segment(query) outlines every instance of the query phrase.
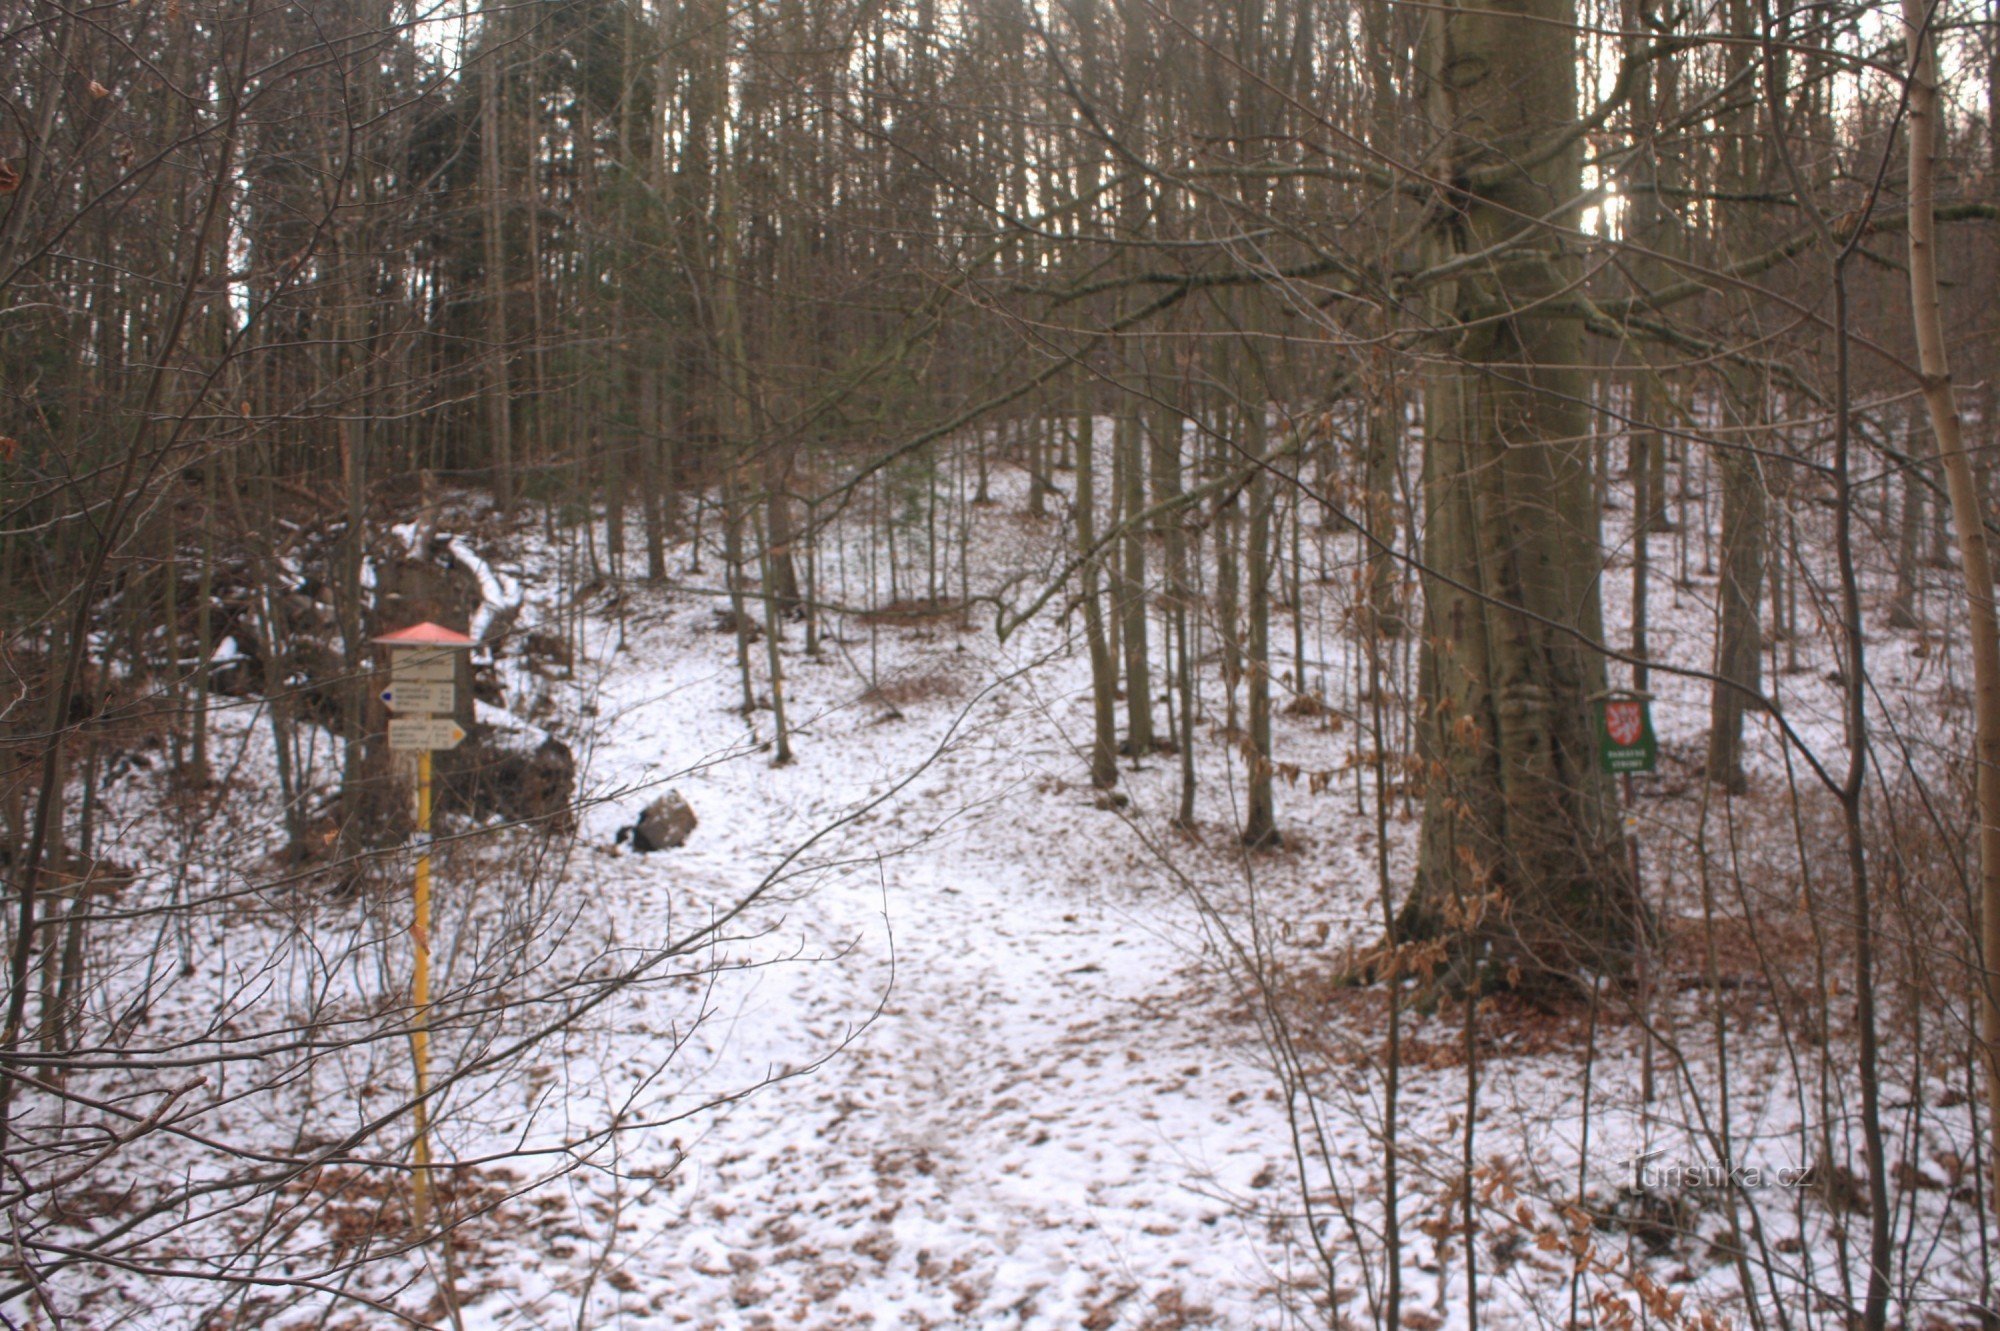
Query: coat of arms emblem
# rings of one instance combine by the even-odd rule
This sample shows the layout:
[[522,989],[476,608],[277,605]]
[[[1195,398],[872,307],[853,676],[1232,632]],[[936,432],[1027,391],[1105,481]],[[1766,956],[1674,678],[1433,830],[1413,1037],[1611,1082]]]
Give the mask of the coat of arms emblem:
[[1616,745],[1627,747],[1640,743],[1643,734],[1644,722],[1642,705],[1635,701],[1616,701],[1605,704],[1604,722],[1607,734]]

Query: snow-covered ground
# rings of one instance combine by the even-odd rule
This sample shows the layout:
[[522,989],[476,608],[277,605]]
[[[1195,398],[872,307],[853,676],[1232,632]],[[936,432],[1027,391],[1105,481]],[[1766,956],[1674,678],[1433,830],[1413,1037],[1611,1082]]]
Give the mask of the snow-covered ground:
[[[1864,1230],[1805,1188],[1744,1190],[1765,1232],[1735,1261],[1733,1219],[1711,1194],[1630,1195],[1633,1155],[1657,1147],[1666,1166],[1730,1159],[1772,1170],[1855,1153],[1847,1068],[1797,1035],[1752,972],[1718,1028],[1698,986],[1660,997],[1659,1098],[1640,1103],[1638,1028],[1608,999],[1601,1020],[1496,1007],[1481,1016],[1470,1080],[1458,1008],[1406,1015],[1398,1118],[1385,1135],[1383,990],[1332,985],[1340,957],[1380,937],[1375,819],[1351,644],[1339,624],[1352,545],[1307,529],[1307,680],[1346,713],[1279,717],[1281,852],[1245,857],[1234,849],[1241,755],[1204,734],[1198,836],[1170,831],[1179,760],[1164,753],[1125,773],[1121,806],[1089,789],[1078,753],[1090,722],[1080,619],[1054,608],[999,642],[988,610],[895,622],[831,613],[817,659],[789,623],[782,648],[794,763],[771,765],[772,711],[743,716],[734,636],[716,630],[719,559],[676,548],[673,587],[599,586],[585,597],[578,658],[567,674],[503,650],[507,705],[573,745],[586,798],[574,846],[534,864],[486,850],[520,833],[464,837],[440,856],[440,988],[465,993],[490,957],[545,953],[541,969],[507,977],[510,1000],[544,981],[592,1002],[551,1037],[447,1086],[436,1111],[439,1158],[466,1163],[468,1220],[454,1266],[395,1254],[329,1282],[380,1302],[334,1311],[333,1324],[382,1326],[389,1307],[436,1325],[451,1320],[434,1289],[452,1283],[467,1327],[1248,1327],[1380,1320],[1386,1136],[1399,1166],[1404,1326],[1470,1325],[1460,1228],[1467,1151],[1481,1220],[1480,1325],[1622,1324],[1611,1305],[1673,1325],[1745,1316],[1744,1287],[1804,1325],[1833,1325],[1843,1259],[1852,1278]],[[1979,1233],[1946,1161],[1973,1158],[1964,1108],[1903,1086],[1895,1155],[1921,1180],[1899,1194],[1901,1306],[1952,1321],[1978,1287]],[[336,983],[270,964],[255,942],[269,918],[217,919],[244,964],[205,948],[195,970],[226,984],[247,964],[276,992],[362,1002],[371,983],[393,989],[407,955],[405,904],[392,892],[363,908],[283,920],[317,948],[363,958]],[[1688,773],[1698,762],[1707,686],[1656,675],[1670,792],[1658,797],[1657,890],[1693,915]],[[256,1102],[272,1113],[313,1104],[312,1140],[339,1134],[408,1091],[401,1044],[384,1040],[319,1067],[311,1094],[278,1088]],[[1064,533],[1022,515],[1017,475],[1004,473],[970,540],[972,590],[1032,587]],[[482,534],[480,584],[520,608],[515,634],[557,629],[573,566],[533,534]],[[858,608],[888,599],[859,516],[837,529],[818,576],[827,599]],[[643,856],[614,847],[615,832],[668,787],[682,792],[702,820],[686,847]],[[1654,602],[1656,651],[1705,667],[1711,614],[1698,580]],[[177,1325],[213,1291],[156,1277],[106,1279],[137,1325]],[[532,1027],[553,1005],[438,1039],[441,1072]],[[1788,677],[1798,725],[1822,745],[1839,733],[1831,686],[1812,672]],[[1392,796],[1389,877],[1407,879],[1414,820]],[[283,1307],[282,1325],[318,1324],[328,1301],[314,1291]],[[1767,795],[1784,764],[1768,743],[1753,768]],[[145,824],[136,787],[112,801],[135,830]],[[247,839],[270,834],[252,800],[239,813]],[[1925,669],[1899,639],[1885,670]],[[369,1142],[393,1155],[404,1129],[388,1123]],[[1715,1043],[1732,1036],[1726,1108]],[[248,714],[218,724],[254,750]],[[1612,578],[1606,617],[1619,623],[1624,593]],[[1212,668],[1207,727],[1225,710]],[[518,916],[533,946],[499,942]],[[764,643],[752,671],[768,697]]]
[[[643,1201],[609,1170],[585,1169],[575,1182],[634,1228],[579,1236],[552,1259],[481,1301],[474,1317],[500,1327],[567,1323],[594,1270],[592,1324],[835,1325],[1166,1325],[1211,1314],[1232,1326],[1269,1321],[1272,1286],[1289,1278],[1250,1201],[1288,1172],[1286,1139],[1254,1035],[1221,1019],[1203,975],[1208,934],[1143,846],[1079,779],[1074,730],[1084,711],[1072,646],[1053,625],[998,645],[985,626],[962,632],[951,617],[907,629],[844,624],[816,662],[786,644],[796,762],[776,769],[762,752],[707,766],[708,757],[746,747],[732,636],[715,632],[710,601],[638,595],[618,651],[616,625],[597,620],[586,668],[597,719],[586,765],[593,788],[619,792],[586,815],[572,883],[617,911],[621,935],[672,915],[727,908],[799,843],[901,787],[824,843],[753,913],[760,935],[732,952],[749,963],[708,997],[714,1016],[681,1058],[661,1107],[729,1096],[784,1069],[812,1068],[668,1130],[634,1133],[614,1147],[621,1172],[641,1178],[675,1168]],[[680,789],[703,819],[686,848],[647,856],[608,852],[615,829],[660,789]],[[595,1033],[590,1065],[644,1064],[649,1035],[620,1014]],[[768,740],[773,718],[760,711],[752,722]]]

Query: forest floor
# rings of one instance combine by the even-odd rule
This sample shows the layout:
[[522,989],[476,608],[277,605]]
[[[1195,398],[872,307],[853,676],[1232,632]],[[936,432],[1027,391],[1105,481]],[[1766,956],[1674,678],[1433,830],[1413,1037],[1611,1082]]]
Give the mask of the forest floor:
[[[782,769],[746,745],[733,635],[715,631],[714,601],[633,593],[624,626],[593,620],[591,786],[621,794],[591,807],[568,881],[638,933],[648,921],[730,906],[803,839],[867,807],[754,912],[729,957],[746,965],[703,993],[707,1022],[678,1055],[661,1109],[731,1096],[777,1072],[793,1072],[722,1108],[617,1141],[572,1180],[588,1223],[544,1248],[540,1269],[488,1285],[473,1320],[496,1326],[574,1325],[589,1286],[587,1325],[1244,1326],[1269,1321],[1278,1287],[1317,1283],[1267,1231],[1291,1173],[1287,1119],[1257,1034],[1219,1011],[1213,931],[1128,823],[1158,826],[1157,808],[1105,809],[1081,777],[1076,740],[1090,718],[1076,650],[1055,625],[1033,627],[1000,648],[988,623],[962,629],[955,614],[871,631],[850,617],[816,662],[799,654],[799,626],[788,625],[787,702],[797,760]],[[607,847],[663,782],[685,794],[703,821],[685,848],[640,857]],[[613,1064],[645,1072],[659,1045],[619,1015],[592,1032],[577,1081]],[[1227,813],[1175,853],[1211,877],[1235,872]],[[1366,912],[1372,879],[1354,854],[1351,884],[1317,913]],[[1337,857],[1271,856],[1273,876],[1342,875]],[[1169,798],[1175,759],[1147,760],[1134,801]],[[1042,554],[1047,533],[998,515],[991,525],[1022,540],[1021,565]],[[631,1084],[614,1079],[588,1092],[613,1104]],[[768,710],[753,718],[761,742],[772,736]],[[672,1168],[660,1187],[633,1184]]]
[[[1382,1103],[1380,994],[1328,987],[1349,952],[1378,940],[1382,925],[1365,712],[1356,714],[1352,645],[1339,632],[1343,541],[1321,542],[1306,576],[1319,599],[1305,678],[1350,710],[1287,709],[1274,747],[1285,850],[1246,857],[1236,847],[1244,771],[1214,725],[1227,709],[1210,670],[1196,835],[1167,831],[1180,776],[1172,753],[1126,762],[1115,808],[1081,779],[1091,716],[1080,623],[1050,611],[1000,644],[984,619],[836,617],[817,661],[788,628],[786,694],[797,761],[772,767],[768,710],[745,732],[733,637],[715,630],[716,599],[632,592],[621,613],[591,619],[588,777],[597,795],[569,881],[637,933],[671,913],[727,909],[808,836],[853,816],[755,907],[728,959],[749,966],[702,990],[706,1023],[681,1047],[657,1112],[761,1089],[724,1107],[610,1143],[577,1175],[537,1268],[487,1285],[475,1321],[491,1325],[1230,1327],[1326,1322],[1329,1287],[1354,1321],[1379,1317]],[[1677,1199],[1659,1216],[1627,1186],[1638,1151],[1694,1162],[1714,1153],[1701,1073],[1662,1076],[1659,1103],[1639,1103],[1640,1034],[1630,1019],[1500,1009],[1480,1037],[1475,1175],[1482,1205],[1498,1215],[1479,1274],[1482,1325],[1533,1326],[1578,1292],[1572,1243],[1599,1244],[1584,1301],[1610,1286],[1632,1307],[1740,1307],[1739,1271],[1720,1254],[1721,1215]],[[1467,1078],[1458,1018],[1447,1009],[1407,1017],[1399,1122],[1404,1326],[1469,1324],[1456,1221]],[[1811,1091],[1784,1075],[1786,1047],[1751,1000],[1733,1058],[1736,1158],[1777,1170],[1814,1156],[1803,1137]],[[1024,516],[1012,484],[974,531],[969,564],[986,587],[1031,584],[1061,532]],[[1696,800],[1706,686],[1656,674],[1665,762],[1647,797],[1682,811]],[[657,1039],[614,1016],[563,1079],[623,1104],[656,1064]],[[663,783],[683,791],[704,820],[686,848],[645,857],[606,851],[613,833]],[[1711,604],[1693,579],[1655,600],[1654,649],[1663,660],[1705,665]],[[1832,683],[1810,667],[1784,676],[1790,721],[1823,747],[1838,738]],[[834,601],[887,602],[879,567],[822,568]],[[1415,811],[1392,796],[1386,869],[1397,884],[1410,873]],[[1634,1208],[1630,1224],[1580,1228],[1561,1200],[1578,1179],[1595,1209]],[[1731,833],[1761,844],[1783,801],[1736,805]],[[1808,1246],[1830,1241],[1825,1217],[1781,1199]],[[1701,1008],[1669,996],[1660,1022],[1700,1028]],[[1901,1272],[1913,1289],[1951,1261],[1945,1248]],[[1752,765],[1759,787],[1783,789],[1774,745]],[[1935,670],[1892,641],[1879,670]],[[1949,1145],[1964,1129],[1948,1113],[1916,1130]],[[1714,1071],[1697,1038],[1678,1056]],[[1657,854],[1674,860],[1678,836],[1663,827]],[[1580,1069],[1594,1055],[1595,1103]]]
[[[518,639],[580,607],[578,659],[560,672],[503,649],[497,664],[507,702],[481,719],[533,732],[532,717],[577,750],[583,804],[577,836],[523,890],[467,836],[439,855],[441,985],[499,900],[528,890],[551,923],[549,971],[642,956],[714,919],[713,940],[608,998],[506,1073],[452,1085],[438,1105],[438,1149],[492,1198],[464,1229],[448,1273],[404,1258],[356,1271],[352,1287],[433,1325],[448,1320],[436,1286],[453,1285],[473,1328],[1245,1327],[1375,1321],[1381,1300],[1386,1134],[1398,1156],[1403,1326],[1428,1331],[1470,1323],[1459,1217],[1468,1155],[1481,1213],[1480,1326],[1560,1325],[1580,1297],[1682,1319],[1743,1306],[1746,1267],[1726,1257],[1729,1218],[1698,1195],[1651,1198],[1629,1187],[1639,1151],[1693,1164],[1721,1137],[1737,1162],[1796,1165],[1826,1142],[1852,1163],[1854,1142],[1807,1127],[1836,1084],[1801,1073],[1783,997],[1757,978],[1749,947],[1727,955],[1731,1050],[1706,1047],[1694,946],[1659,998],[1661,1095],[1640,1103],[1641,1032],[1626,1013],[1488,1005],[1469,1044],[1459,1006],[1406,1014],[1394,1132],[1385,1133],[1383,991],[1335,984],[1347,956],[1379,939],[1383,920],[1367,722],[1342,614],[1353,550],[1340,538],[1303,535],[1311,632],[1273,631],[1331,707],[1279,705],[1281,850],[1245,856],[1237,847],[1242,756],[1213,732],[1227,705],[1209,669],[1196,829],[1168,830],[1180,778],[1175,754],[1126,759],[1116,802],[1089,788],[1080,752],[1091,723],[1080,619],[1053,607],[1000,642],[990,613],[863,614],[893,598],[861,528],[829,542],[818,576],[833,612],[817,658],[790,622],[782,646],[794,762],[772,765],[773,712],[745,714],[716,553],[677,546],[672,587],[598,583],[576,599],[575,549],[468,515],[484,553],[526,588]],[[1930,1113],[1899,1122],[1899,1153],[1914,1177],[1898,1215],[1933,1238],[1903,1253],[1899,1289],[1961,1296],[1980,1280],[1956,1161],[1974,1158],[1965,1113],[1933,1095]],[[1664,770],[1641,790],[1641,836],[1659,832],[1653,888],[1671,920],[1690,918],[1687,844],[1673,819],[1704,803],[1697,772],[1707,685],[1656,674]],[[972,591],[1033,587],[1059,556],[1059,524],[1024,516],[1017,476],[1003,472],[967,543]],[[1828,1291],[1852,1258],[1837,1211],[1797,1189],[1766,1198],[1772,1260]],[[1787,827],[1778,749],[1766,743],[1729,825],[1752,859]],[[667,788],[685,795],[701,821],[685,847],[641,856],[614,844],[616,832]],[[1701,667],[1712,612],[1694,579],[1654,607],[1656,652]],[[1811,643],[1789,716],[1815,744],[1838,736],[1836,699]],[[1383,867],[1395,885],[1409,877],[1416,810],[1391,792]],[[1923,675],[1940,667],[1918,635],[1893,641],[1878,670]],[[382,1089],[379,1063],[346,1090],[358,1106]],[[1715,1116],[1717,1072],[1732,1082],[1728,1120]],[[1405,639],[1390,694],[1415,679]],[[768,701],[764,643],[751,668]]]

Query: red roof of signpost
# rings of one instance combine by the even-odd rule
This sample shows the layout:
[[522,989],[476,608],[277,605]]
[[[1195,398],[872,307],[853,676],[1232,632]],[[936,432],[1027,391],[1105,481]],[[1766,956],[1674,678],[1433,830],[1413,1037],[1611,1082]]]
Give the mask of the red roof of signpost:
[[399,647],[467,648],[477,645],[474,638],[427,621],[372,639],[376,644]]

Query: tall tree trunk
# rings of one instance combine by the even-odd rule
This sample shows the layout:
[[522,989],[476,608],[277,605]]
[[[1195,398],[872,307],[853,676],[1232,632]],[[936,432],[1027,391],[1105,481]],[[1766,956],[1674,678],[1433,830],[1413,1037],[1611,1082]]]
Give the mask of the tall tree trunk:
[[[1127,337],[1116,343],[1117,373],[1123,398],[1118,410],[1113,443],[1120,480],[1115,518],[1126,525],[1119,543],[1118,607],[1125,674],[1128,719],[1127,744],[1135,766],[1154,750],[1153,705],[1148,634],[1146,531],[1139,518],[1145,509],[1146,468],[1143,419],[1148,375],[1144,347],[1137,337]],[[1148,42],[1151,26],[1134,0],[1117,2],[1121,39],[1118,113],[1121,124],[1135,127],[1144,117]],[[1148,229],[1145,187],[1135,179],[1119,191],[1117,226],[1122,236],[1134,244],[1142,243]]]
[[1633,385],[1627,473],[1633,490],[1631,535],[1632,552],[1631,627],[1630,650],[1635,662],[1632,668],[1632,687],[1643,692],[1649,687],[1648,656],[1648,593],[1650,589],[1650,533],[1658,528],[1655,516],[1659,502],[1655,490],[1658,479],[1652,462],[1659,451],[1659,437],[1650,427],[1651,414],[1657,409],[1657,394],[1650,372],[1641,369]]
[[[1895,488],[1900,502],[1894,507],[1897,532],[1895,584],[1887,619],[1891,629],[1910,630],[1921,628],[1922,622],[1918,607],[1919,553],[1924,519],[1923,487],[1918,483],[1913,466],[1907,465],[1900,468]],[[1907,454],[1913,457],[1917,447],[1917,423],[1913,419],[1907,432]]]
[[[1711,687],[1709,738],[1705,767],[1707,778],[1734,792],[1742,789],[1743,721],[1755,699],[1743,689],[1761,690],[1763,654],[1762,597],[1765,584],[1776,570],[1766,568],[1770,488],[1758,450],[1768,446],[1762,427],[1769,421],[1768,387],[1759,376],[1741,372],[1730,375],[1730,390],[1741,427],[1752,427],[1742,436],[1745,446],[1714,449],[1723,494],[1716,669],[1719,681]],[[1747,194],[1759,180],[1762,164],[1752,165],[1757,110],[1747,106],[1730,113],[1718,176],[1724,190]],[[1747,78],[1755,26],[1752,8],[1745,0],[1731,0],[1728,20],[1734,40],[1724,50],[1725,71],[1732,81]]]
[[[1195,813],[1196,781],[1193,744],[1197,705],[1193,688],[1193,655],[1189,639],[1191,587],[1188,572],[1187,538],[1181,515],[1177,509],[1163,520],[1167,590],[1174,641],[1174,686],[1179,698],[1175,742],[1180,762],[1180,786],[1175,825],[1191,829]],[[1183,494],[1182,457],[1183,421],[1179,411],[1162,408],[1153,442],[1151,462],[1153,490],[1157,504],[1171,504]]]
[[[1407,393],[1391,357],[1379,356],[1369,362],[1363,509],[1368,570],[1368,631],[1375,637],[1399,637],[1405,626],[1397,592],[1400,574],[1392,551],[1397,539],[1396,491],[1406,427]],[[1396,73],[1393,33],[1397,18],[1393,5],[1368,4],[1363,9],[1369,100],[1369,127],[1375,150],[1385,155],[1405,150],[1401,139],[1403,101]],[[1384,234],[1402,234],[1402,216],[1407,210],[1399,190],[1387,190],[1378,202]],[[1393,331],[1395,320],[1388,320],[1385,331]]]
[[775,736],[773,766],[787,766],[793,758],[784,700],[784,682],[781,652],[780,598],[776,589],[770,533],[760,525],[758,533],[761,560],[760,579],[763,590],[762,600]]
[[1092,684],[1093,737],[1090,752],[1090,778],[1093,786],[1105,790],[1117,784],[1116,721],[1115,706],[1116,668],[1107,639],[1100,587],[1099,558],[1092,552],[1096,542],[1094,447],[1092,443],[1093,416],[1081,408],[1076,417],[1079,434],[1075,447],[1075,480],[1074,517],[1079,552],[1083,556],[1081,592]]
[[1057,416],[1050,412],[1046,418],[1038,418],[1029,422],[1027,437],[1029,450],[1028,512],[1036,518],[1047,517],[1046,497],[1054,489],[1049,478],[1049,452],[1048,437],[1051,431],[1057,428]]
[[[494,504],[504,514],[512,512],[514,497],[513,427],[508,367],[509,341],[507,321],[505,245],[505,196],[502,180],[501,118],[503,66],[509,48],[505,42],[489,35],[484,69],[480,73],[481,184],[484,195],[484,298],[487,425],[490,433]],[[489,4],[484,11],[483,25],[497,25],[504,10]]]
[[664,491],[663,432],[663,410],[660,399],[660,374],[658,365],[649,361],[639,370],[639,424],[636,434],[638,442],[647,580],[656,583],[665,581],[667,576],[666,542],[667,524],[667,499]]
[[[750,391],[741,295],[740,238],[737,210],[738,164],[734,150],[725,145],[716,155],[716,231],[717,269],[712,299],[716,324],[714,344],[721,369],[716,417],[722,432],[722,453],[725,475],[723,513],[726,571],[746,719],[755,711],[756,701],[750,654],[751,625],[745,595],[746,561],[744,531],[755,496],[745,492],[752,448]],[[728,41],[719,41],[717,59],[726,61]]]
[[1762,641],[1760,595],[1764,576],[1767,493],[1757,453],[1741,448],[1723,448],[1718,459],[1723,495],[1716,673],[1719,679],[1712,687],[1706,775],[1729,790],[1742,790],[1743,720],[1762,684]]
[[1128,718],[1127,745],[1135,763],[1153,751],[1154,743],[1147,610],[1145,545],[1146,532],[1139,518],[1144,511],[1144,433],[1136,404],[1128,404],[1119,416],[1114,444],[1121,474],[1121,511],[1115,516],[1126,525],[1118,546],[1122,567],[1118,581]]
[[185,778],[192,789],[205,789],[209,782],[209,727],[211,668],[210,662],[214,652],[214,585],[219,459],[211,455],[202,465],[202,558],[197,584],[195,664],[193,668],[194,702],[190,748],[191,763]]
[[794,554],[795,528],[788,489],[790,468],[778,447],[773,444],[767,446],[764,469],[766,519],[770,538],[765,557],[771,591],[783,608],[796,608],[801,602],[800,586]]
[[[1650,348],[1642,342],[1630,394],[1628,474],[1633,492],[1631,535],[1633,558],[1631,622],[1632,688],[1643,691],[1649,687],[1648,599],[1651,575],[1651,535],[1666,530],[1665,449],[1656,421],[1669,404],[1666,387],[1650,361]],[[1639,74],[1632,93],[1630,113],[1635,152],[1633,196],[1630,201],[1628,229],[1635,249],[1629,264],[1635,286],[1642,292],[1660,286],[1669,273],[1663,258],[1672,240],[1659,190],[1668,180],[1657,139],[1660,102],[1672,103],[1671,92],[1656,98],[1656,83],[1671,68],[1663,62],[1648,62]],[[1639,0],[1626,0],[1623,9],[1627,56],[1653,39]]]
[[1603,636],[1597,583],[1603,552],[1591,486],[1582,325],[1573,308],[1556,303],[1581,277],[1579,260],[1558,240],[1581,191],[1578,148],[1541,146],[1576,124],[1574,0],[1505,0],[1483,9],[1437,11],[1426,46],[1432,125],[1453,148],[1444,176],[1460,183],[1432,233],[1436,258],[1506,249],[1435,293],[1431,317],[1447,343],[1426,384],[1424,730],[1421,751],[1428,769],[1417,886],[1406,909],[1404,937],[1439,933],[1451,917],[1482,945],[1471,955],[1524,982],[1628,963],[1636,942],[1636,896],[1622,852],[1610,779],[1598,771],[1591,705],[1605,687],[1604,661],[1588,646]]
[[[1238,528],[1241,524],[1241,503],[1233,493],[1225,493],[1215,520],[1216,603],[1214,628],[1220,645],[1222,682],[1225,690],[1225,728],[1233,745],[1239,737],[1238,689],[1244,670],[1243,643],[1239,625],[1241,598]],[[1222,444],[1212,445],[1212,464],[1219,473],[1233,464]]]
[[[1980,1032],[1985,1045],[1989,1122],[2000,1122],[2000,615],[1996,615],[1993,570],[1977,485],[1954,396],[1938,283],[1934,205],[1939,105],[1932,9],[1924,0],[1903,0],[1903,20],[1911,35],[1914,57],[1909,84],[1909,246],[1912,310],[1925,401],[1951,504],[1967,601],[1970,650],[1973,657],[1976,779],[1975,802],[1980,881]],[[1988,1196],[2000,1210],[2000,1136],[1990,1130],[1987,1137],[1992,1185]]]
[[1376,388],[1377,397],[1367,407],[1364,510],[1367,527],[1368,592],[1367,599],[1369,632],[1380,637],[1399,637],[1404,626],[1397,590],[1399,571],[1392,551],[1397,535],[1395,491],[1403,436],[1404,398],[1392,372]]
[[1263,395],[1260,391],[1253,400],[1247,441],[1253,472],[1249,487],[1249,516],[1246,535],[1246,663],[1248,738],[1248,800],[1241,840],[1251,848],[1275,847],[1280,841],[1274,814],[1269,632],[1272,559],[1272,483],[1266,471],[1256,464],[1266,455]]

